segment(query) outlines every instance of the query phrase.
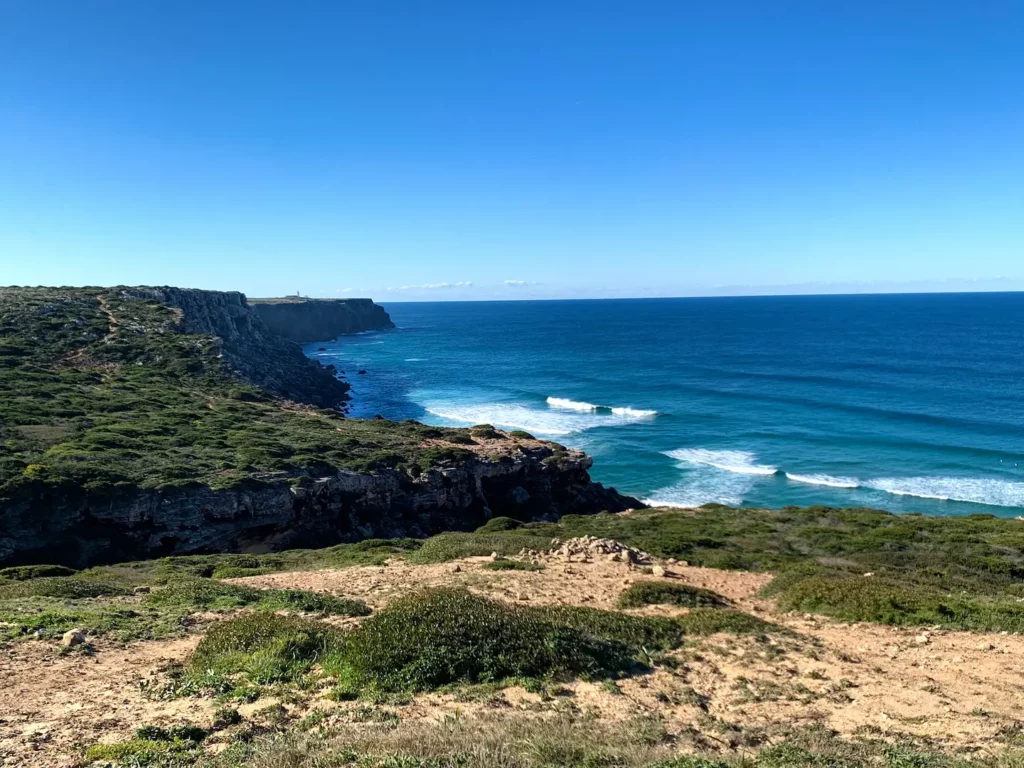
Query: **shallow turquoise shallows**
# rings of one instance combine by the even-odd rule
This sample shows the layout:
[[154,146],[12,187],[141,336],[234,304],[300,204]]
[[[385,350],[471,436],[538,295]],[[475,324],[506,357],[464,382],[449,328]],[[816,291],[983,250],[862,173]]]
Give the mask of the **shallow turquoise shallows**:
[[519,429],[589,451],[595,459],[593,477],[652,503],[686,506],[717,502],[733,505],[856,505],[935,514],[1024,515],[1024,294],[920,295],[392,304],[386,306],[399,328],[307,345],[307,354],[346,371],[355,388],[352,414],[461,426],[482,423]]

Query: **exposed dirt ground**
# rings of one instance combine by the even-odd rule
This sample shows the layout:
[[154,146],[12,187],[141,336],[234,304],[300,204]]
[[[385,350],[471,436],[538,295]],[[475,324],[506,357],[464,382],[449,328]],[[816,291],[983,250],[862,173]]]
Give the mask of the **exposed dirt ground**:
[[[742,749],[745,731],[819,721],[840,732],[902,733],[927,737],[944,746],[1001,752],[999,733],[1011,728],[1024,708],[1024,637],[931,630],[903,630],[864,624],[847,625],[808,615],[774,615],[772,602],[755,597],[770,575],[670,565],[668,578],[714,590],[734,601],[738,608],[781,624],[795,634],[770,638],[719,636],[689,640],[678,653],[682,666],[619,682],[620,696],[596,683],[571,683],[553,703],[518,688],[478,701],[457,700],[451,695],[424,695],[399,710],[403,720],[498,707],[527,716],[558,706],[589,710],[606,719],[624,719],[646,714],[662,715],[668,730],[714,749]],[[151,700],[143,695],[138,681],[159,678],[162,666],[184,660],[198,641],[198,636],[136,643],[124,648],[97,641],[92,654],[73,653],[62,656],[51,642],[29,641],[0,649],[0,764],[7,766],[71,766],[80,764],[84,745],[127,739],[138,724],[210,723],[215,704],[209,699]],[[621,589],[638,580],[657,578],[622,562],[551,563],[541,572],[483,570],[481,557],[442,565],[414,566],[395,560],[386,566],[273,574],[236,580],[251,586],[309,589],[362,599],[376,609],[403,593],[435,585],[462,585],[493,597],[530,604],[565,604],[612,608]],[[321,700],[285,703],[296,717],[315,709],[329,710],[328,719],[341,718],[355,705]],[[262,700],[239,708],[246,714],[269,704]],[[684,609],[651,607],[642,612],[668,614]]]

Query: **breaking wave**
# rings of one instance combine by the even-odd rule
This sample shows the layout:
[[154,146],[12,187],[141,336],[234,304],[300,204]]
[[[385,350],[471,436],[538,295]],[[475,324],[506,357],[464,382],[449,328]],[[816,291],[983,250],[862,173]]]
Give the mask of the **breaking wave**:
[[866,488],[879,490],[896,495],[931,499],[974,503],[994,506],[1017,507],[1024,506],[1024,482],[1018,482],[989,478],[953,477],[911,477],[907,478],[881,478],[865,481],[861,484]]
[[590,412],[598,410],[598,406],[584,402],[575,401],[568,399],[552,397],[546,399],[547,404],[553,407],[570,410],[586,412]]
[[654,410],[636,409],[625,406],[610,406],[596,405],[591,403],[556,397],[546,397],[546,403],[551,407],[582,412],[609,412],[614,415],[640,419],[652,418],[658,415],[658,411]]
[[778,468],[770,465],[760,465],[755,463],[756,455],[747,451],[727,450],[692,449],[688,448],[665,452],[665,455],[684,463],[694,465],[706,466],[734,473],[756,475],[773,475],[778,472]]
[[568,400],[548,397],[548,408],[531,406],[521,403],[501,402],[468,403],[461,400],[427,398],[419,403],[429,413],[442,419],[460,424],[489,424],[506,429],[522,429],[541,436],[564,436],[597,428],[623,426],[648,420],[653,412],[628,409],[614,409]]
[[839,488],[845,488],[850,489],[860,487],[860,482],[853,478],[835,477],[824,474],[811,474],[807,475],[790,473],[785,473],[786,478],[792,481],[808,484]]

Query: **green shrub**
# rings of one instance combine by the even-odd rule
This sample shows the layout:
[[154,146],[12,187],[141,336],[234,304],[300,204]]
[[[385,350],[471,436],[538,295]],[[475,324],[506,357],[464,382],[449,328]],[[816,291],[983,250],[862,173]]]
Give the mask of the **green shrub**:
[[242,717],[237,709],[230,707],[218,707],[214,712],[213,729],[223,729],[242,722]]
[[232,619],[213,626],[202,639],[188,661],[188,670],[195,678],[204,679],[226,674],[245,673],[252,682],[259,684],[295,680],[317,663],[323,661],[328,651],[337,645],[341,638],[340,631],[324,623],[296,617],[261,612]]
[[64,577],[73,575],[77,572],[73,569],[58,565],[32,565],[30,566],[18,566],[0,569],[0,580],[22,581],[45,577]]
[[681,629],[685,634],[701,636],[722,633],[741,635],[760,634],[790,634],[784,628],[743,612],[727,609],[695,608],[677,619]]
[[1024,632],[1024,605],[1009,601],[947,593],[929,586],[894,581],[884,577],[854,575],[833,570],[804,576],[792,576],[784,579],[782,584],[769,591],[778,596],[778,605],[783,610],[819,613],[848,621],[864,621],[901,626],[939,625],[967,630]]
[[436,589],[399,599],[366,621],[347,636],[333,666],[343,682],[353,687],[371,686],[381,691],[410,691],[427,690],[450,684],[492,682],[514,677],[547,678],[582,675],[603,677],[628,671],[636,666],[632,650],[617,640],[573,629],[570,621],[553,621],[536,611],[510,606],[457,589]]
[[521,430],[512,430],[507,433],[512,437],[520,439],[533,440],[535,439],[533,435],[527,431]]
[[513,571],[536,572],[546,570],[543,564],[517,560],[500,559],[498,560],[484,563],[482,567],[485,569],[499,571]]
[[202,743],[209,735],[209,731],[194,725],[173,726],[169,728],[147,725],[136,729],[135,736],[136,740],[153,741],[190,741],[196,743]]
[[672,605],[689,608],[706,607],[710,608],[723,607],[730,603],[727,599],[713,591],[682,584],[658,581],[641,581],[628,586],[619,596],[617,604],[621,608],[637,608],[649,605]]
[[470,429],[470,434],[483,439],[496,440],[504,439],[504,435],[493,427],[492,425],[485,424],[475,426]]
[[679,646],[683,640],[683,627],[677,619],[662,617],[640,617],[618,612],[578,606],[540,606],[522,608],[533,617],[559,626],[579,631],[591,636],[620,643],[634,649],[665,650]]
[[501,532],[452,533],[440,534],[424,541],[421,548],[409,556],[410,561],[416,563],[436,563],[476,556],[486,556],[494,552],[506,557],[516,555],[524,548],[537,550],[550,548],[551,537],[532,535],[530,531],[524,528],[517,530]]
[[28,597],[48,597],[68,599],[82,599],[129,594],[129,590],[116,585],[70,577],[42,577],[24,581],[18,581],[0,584],[0,600]]
[[289,610],[330,615],[363,616],[370,614],[370,610],[363,602],[302,590],[270,589],[263,590],[239,585],[207,580],[190,580],[173,584],[150,593],[144,600],[146,604],[160,606],[178,606],[196,610],[220,609],[227,610],[248,606],[253,606],[273,610]]
[[475,533],[488,533],[512,530],[522,527],[523,522],[508,517],[500,516],[490,519],[488,522],[476,529]]

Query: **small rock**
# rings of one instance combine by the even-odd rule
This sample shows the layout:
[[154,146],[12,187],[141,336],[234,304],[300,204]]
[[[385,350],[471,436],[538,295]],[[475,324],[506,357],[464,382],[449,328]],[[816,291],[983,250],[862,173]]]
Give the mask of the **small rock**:
[[668,573],[665,568],[659,565],[654,565],[651,572],[654,576],[661,577],[665,577]]
[[491,561],[495,561],[499,560],[499,555],[496,551],[492,551],[491,556],[490,554],[489,558]]
[[62,647],[74,647],[85,643],[86,639],[85,631],[80,630],[69,630],[62,636],[61,643]]
[[927,633],[923,633],[918,635],[914,638],[914,642],[919,645],[929,644],[930,638]]
[[151,592],[151,588],[148,586],[138,586],[133,589],[133,594],[139,595],[148,594]]
[[606,559],[610,562],[617,562],[621,559],[620,558],[618,553],[613,553],[609,555],[608,554]]
[[867,572],[863,574],[861,574],[865,577],[873,577],[875,573],[871,572]]
[[453,574],[454,573],[460,573],[462,570],[460,565],[456,564],[452,569]]
[[976,646],[976,650],[983,651],[990,651],[995,649],[994,645],[988,642],[983,642]]
[[529,600],[529,596],[525,593],[519,592],[521,593],[517,593],[517,600],[522,601],[527,601]]

